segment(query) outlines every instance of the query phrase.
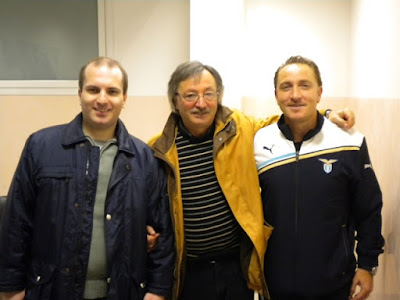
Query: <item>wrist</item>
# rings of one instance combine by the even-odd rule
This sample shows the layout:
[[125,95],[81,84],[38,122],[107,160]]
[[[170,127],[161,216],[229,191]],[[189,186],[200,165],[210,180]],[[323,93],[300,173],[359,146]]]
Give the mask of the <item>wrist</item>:
[[359,266],[358,269],[362,269],[368,272],[373,276],[375,276],[378,270],[378,266],[371,267],[363,266]]

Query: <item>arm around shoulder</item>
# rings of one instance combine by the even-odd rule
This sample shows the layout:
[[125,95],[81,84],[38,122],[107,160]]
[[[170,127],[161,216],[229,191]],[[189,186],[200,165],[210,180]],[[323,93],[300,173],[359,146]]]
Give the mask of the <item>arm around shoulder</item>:
[[[157,246],[152,251],[148,253],[148,283],[147,287],[149,296],[162,297],[171,295],[173,282],[173,275],[175,259],[174,238],[172,227],[169,205],[169,200],[166,187],[167,179],[163,165],[161,161],[154,159],[152,185],[149,191],[149,197],[148,216],[147,224],[153,227],[156,232],[160,234],[157,241]],[[148,298],[151,299],[158,299],[156,298]]]

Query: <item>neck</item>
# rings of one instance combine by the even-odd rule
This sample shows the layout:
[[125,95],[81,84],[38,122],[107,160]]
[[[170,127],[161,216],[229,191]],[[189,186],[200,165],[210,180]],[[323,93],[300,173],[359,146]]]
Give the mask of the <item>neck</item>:
[[196,138],[202,138],[211,134],[214,132],[214,122],[210,127],[206,128],[195,127],[193,128],[189,128],[185,126],[182,119],[180,119],[179,124],[180,128],[187,134]]
[[308,131],[312,129],[313,128],[307,129],[300,129],[296,127],[292,128],[289,124],[289,126],[291,129],[292,134],[294,139],[294,142],[302,142],[304,138]]
[[200,129],[192,130],[186,129],[191,135],[197,138],[200,138],[204,136],[208,131],[208,129]]
[[295,121],[285,120],[290,129],[295,142],[301,142],[303,141],[305,136],[309,131],[314,129],[317,125],[317,119],[315,118],[314,120],[302,122],[300,121]]
[[105,129],[97,129],[89,128],[84,125],[83,126],[83,131],[85,135],[90,137],[92,139],[98,141],[103,141],[105,142],[115,137],[115,127],[110,129],[109,128]]

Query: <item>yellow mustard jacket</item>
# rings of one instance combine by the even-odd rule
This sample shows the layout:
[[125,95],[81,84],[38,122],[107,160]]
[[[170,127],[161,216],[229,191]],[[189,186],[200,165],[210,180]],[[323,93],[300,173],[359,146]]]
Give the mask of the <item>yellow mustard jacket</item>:
[[[264,276],[264,255],[267,248],[267,242],[272,232],[272,227],[264,222],[262,203],[260,193],[259,181],[253,151],[253,141],[255,133],[261,128],[278,121],[279,116],[256,120],[238,111],[232,111],[227,107],[219,106],[216,116],[213,149],[215,173],[222,190],[236,219],[248,237],[242,243],[240,252],[242,269],[249,288],[255,290],[269,299],[269,295]],[[172,220],[174,228],[176,243],[176,249],[175,282],[173,294],[173,299],[177,299],[182,288],[185,271],[186,252],[184,231],[183,208],[181,197],[180,175],[178,157],[175,141],[179,116],[171,112],[162,133],[154,137],[149,141],[149,145],[155,150],[155,156],[165,161],[168,177],[168,190]]]

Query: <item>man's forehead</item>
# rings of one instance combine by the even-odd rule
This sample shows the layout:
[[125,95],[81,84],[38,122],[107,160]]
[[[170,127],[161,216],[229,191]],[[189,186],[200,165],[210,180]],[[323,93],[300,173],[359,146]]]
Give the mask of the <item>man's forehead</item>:
[[185,86],[189,85],[189,86],[193,84],[196,85],[200,83],[205,84],[207,84],[213,87],[216,87],[216,82],[213,76],[209,71],[205,70],[202,70],[204,71],[195,74],[183,80],[179,83],[179,87]]
[[97,65],[93,63],[87,66],[86,71],[87,72],[107,73],[109,73],[109,72],[114,75],[121,75],[122,77],[122,73],[118,66],[110,66],[106,64],[103,64]]
[[278,79],[279,81],[288,79],[289,78],[294,75],[299,76],[300,76],[305,80],[309,80],[316,79],[316,76],[313,69],[309,66],[306,64],[289,64],[281,69],[278,75]]

